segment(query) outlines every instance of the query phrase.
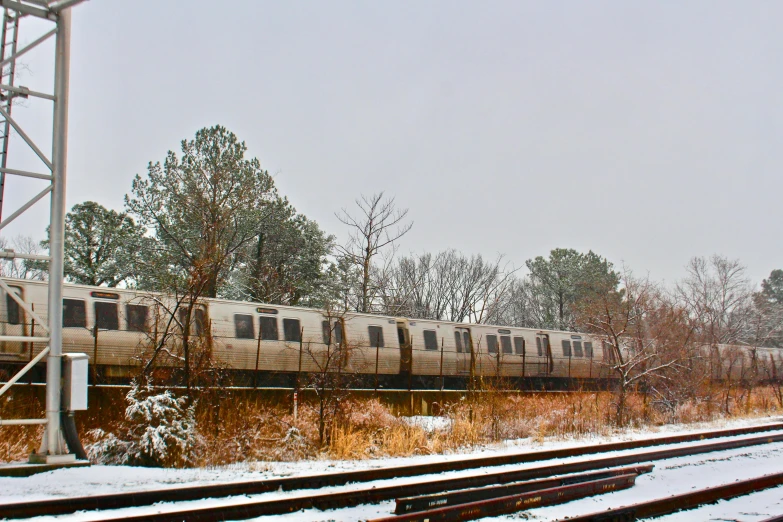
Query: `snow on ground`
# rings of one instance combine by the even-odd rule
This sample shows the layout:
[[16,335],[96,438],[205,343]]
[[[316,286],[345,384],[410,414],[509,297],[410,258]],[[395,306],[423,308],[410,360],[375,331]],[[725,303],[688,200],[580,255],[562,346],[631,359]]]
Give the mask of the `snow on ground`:
[[[690,432],[780,422],[780,417],[683,426],[665,426],[653,432],[637,430],[617,434],[613,436],[538,442],[526,439],[480,448],[473,451],[456,454],[350,461],[317,460],[293,463],[259,462],[208,469],[174,470],[112,466],[95,466],[88,468],[65,469],[24,478],[0,478],[0,504],[41,499],[103,494],[114,492],[147,490],[215,483],[240,482],[277,477],[298,476],[439,461],[503,454],[545,450],[644,438],[650,438]],[[746,448],[658,462],[652,474],[639,477],[636,486],[628,490],[528,512],[527,517],[532,520],[552,520],[575,514],[599,511],[608,507],[683,492],[691,488],[701,488],[780,471],[783,464],[783,442],[759,447]],[[88,513],[80,513],[58,519],[87,520],[111,516],[116,518],[153,511],[166,511],[199,506],[231,504],[285,497],[313,495],[313,490],[276,492],[248,497],[196,501],[177,505],[167,504],[103,513],[101,517]],[[273,518],[278,521],[331,520],[355,520],[387,516],[393,511],[393,501],[378,505],[323,512],[311,510]],[[355,484],[327,489],[335,492],[389,484],[388,482]],[[491,471],[543,466],[547,461],[527,465],[491,468]],[[399,479],[407,483],[433,481],[433,475]],[[740,511],[750,512],[748,501],[737,500]],[[547,462],[555,463],[596,458],[587,456]],[[769,509],[771,514],[780,513],[779,505],[775,507],[773,494]],[[437,477],[467,475],[475,472],[467,470]],[[761,520],[768,514],[754,518],[735,518],[739,520]],[[778,502],[783,494],[783,489],[776,489]],[[509,520],[508,515],[496,520]],[[677,520],[696,520],[691,517]]]

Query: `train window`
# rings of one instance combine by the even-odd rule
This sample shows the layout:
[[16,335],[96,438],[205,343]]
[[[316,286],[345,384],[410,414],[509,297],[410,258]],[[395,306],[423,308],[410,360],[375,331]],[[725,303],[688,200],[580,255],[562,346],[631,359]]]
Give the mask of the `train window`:
[[438,348],[437,333],[432,330],[424,330],[423,334],[425,347],[426,350],[437,350]]
[[472,352],[471,342],[470,337],[470,335],[468,331],[464,331],[463,334],[463,350],[466,352]]
[[582,342],[574,339],[573,343],[573,347],[574,355],[577,357],[583,357],[584,355],[582,348]]
[[328,345],[332,345],[332,332],[330,326],[329,320],[323,320],[322,323],[322,328],[323,344]]
[[260,335],[262,340],[271,341],[275,341],[279,340],[277,320],[275,317],[259,316]]
[[86,306],[84,301],[71,299],[63,299],[63,327],[86,327]]
[[514,337],[514,343],[515,353],[518,355],[523,355],[525,351],[525,339],[522,337]]
[[609,343],[603,341],[603,359],[606,363],[611,364],[615,364],[616,360],[614,349]]
[[494,354],[498,353],[498,343],[496,335],[492,334],[486,336],[487,344],[487,353]]
[[7,313],[8,323],[15,325],[20,324],[21,320],[20,307],[18,303],[8,294],[6,296]]
[[588,358],[593,358],[593,349],[592,342],[586,341],[585,340],[584,345],[585,353]]
[[536,339],[537,350],[538,356],[542,356],[543,355],[541,339],[542,338],[538,337]]
[[95,322],[96,326],[100,329],[109,330],[119,330],[118,310],[117,303],[113,302],[112,303],[99,301],[94,302]]
[[511,340],[510,336],[500,336],[502,352],[505,354],[509,354],[513,353],[512,348]]
[[283,320],[284,340],[291,342],[300,342],[301,338],[300,321],[297,319],[284,318]]
[[193,323],[194,331],[195,335],[199,336],[203,335],[205,328],[205,311],[201,308],[196,308],[193,317]]
[[338,345],[343,343],[343,329],[342,324],[339,320],[335,320],[333,329],[335,341]]
[[236,339],[255,339],[253,319],[252,315],[240,314],[235,314],[234,317]]
[[146,332],[147,331],[147,326],[148,306],[132,305],[128,304],[126,307],[126,318],[127,328],[129,331]]
[[378,326],[374,326],[370,325],[372,326],[368,326],[368,333],[370,340],[370,347],[384,347],[384,343],[383,332],[382,327]]
[[562,340],[562,347],[563,355],[566,357],[571,357],[572,353],[571,352],[571,342],[568,340]]
[[[190,319],[190,323],[191,327],[189,333],[196,336],[200,336],[203,331],[203,323],[204,315],[203,310],[197,308],[191,316]],[[179,321],[183,326],[187,320],[189,309],[188,307],[180,307],[178,310]]]
[[455,342],[456,350],[459,354],[463,352],[462,343],[461,333],[459,331],[455,331]]
[[322,328],[323,340],[324,344],[329,345],[333,344],[338,344],[338,345],[342,343],[342,326],[339,320],[334,322],[333,326],[330,330],[329,322],[325,320],[322,323]]

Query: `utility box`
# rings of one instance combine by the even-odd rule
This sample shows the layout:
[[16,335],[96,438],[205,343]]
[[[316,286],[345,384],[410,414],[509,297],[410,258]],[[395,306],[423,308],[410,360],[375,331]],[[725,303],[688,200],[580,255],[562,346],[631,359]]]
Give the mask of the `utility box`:
[[87,410],[88,406],[88,356],[83,353],[68,353],[63,355],[62,359],[63,363],[63,387],[62,400],[63,410],[68,411],[76,411]]

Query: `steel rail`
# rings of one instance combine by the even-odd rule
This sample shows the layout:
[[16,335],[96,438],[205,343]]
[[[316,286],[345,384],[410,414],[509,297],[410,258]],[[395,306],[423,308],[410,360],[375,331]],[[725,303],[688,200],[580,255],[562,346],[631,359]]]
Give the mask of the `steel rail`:
[[475,520],[481,518],[518,512],[522,510],[559,504],[587,497],[628,488],[634,485],[637,474],[630,473],[617,476],[569,485],[536,490],[507,496],[403,515],[374,519],[368,522],[429,522],[453,520],[460,521]]
[[639,475],[652,472],[653,465],[620,468],[599,472],[570,475],[554,478],[469,489],[439,494],[396,499],[396,505],[395,514],[399,515],[442,508],[459,504],[463,504],[539,490],[565,486],[627,474]]
[[[376,487],[366,489],[282,499],[253,501],[233,505],[151,514],[134,517],[120,517],[116,520],[149,521],[207,521],[240,520],[266,515],[281,514],[310,508],[329,509],[348,507],[400,498],[516,481],[530,480],[652,461],[783,441],[783,432],[757,437],[713,443],[584,461],[478,475]],[[398,467],[318,476],[274,479],[252,482],[185,487],[143,492],[125,493],[0,505],[0,513],[7,519],[65,514],[86,510],[104,510],[143,506],[161,502],[173,502],[255,494],[273,491],[323,487],[357,482],[351,478],[361,477],[365,481],[405,477],[397,471],[405,468]],[[485,459],[472,459],[473,463]]]
[[[777,473],[755,478],[663,498],[587,515],[583,515],[567,518],[568,522],[608,521],[617,522],[623,522],[665,515],[679,511],[693,509],[699,506],[737,497],[775,487],[783,484],[783,473]],[[780,516],[771,520],[781,520]]]

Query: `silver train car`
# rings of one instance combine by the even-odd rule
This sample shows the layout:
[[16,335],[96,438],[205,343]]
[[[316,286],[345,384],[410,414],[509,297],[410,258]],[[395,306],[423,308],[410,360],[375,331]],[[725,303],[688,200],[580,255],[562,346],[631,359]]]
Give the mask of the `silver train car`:
[[[183,363],[177,347],[184,335],[209,347],[212,362],[229,373],[233,385],[291,386],[314,374],[336,372],[364,377],[355,385],[402,389],[463,388],[474,379],[504,379],[505,384],[528,389],[570,389],[610,382],[612,353],[583,333],[458,323],[354,313],[332,314],[322,310],[217,299],[199,299],[191,309],[167,295],[133,290],[65,284],[63,304],[63,351],[87,353],[93,369],[92,378],[101,383],[125,383],[148,362],[154,349],[159,347],[154,366],[176,370]],[[12,298],[0,288],[0,335],[19,336],[44,335],[42,327]],[[6,373],[23,366],[45,347],[45,343],[2,341],[0,345],[0,364]],[[47,313],[47,285],[42,282],[12,279],[2,279],[45,322]]]

